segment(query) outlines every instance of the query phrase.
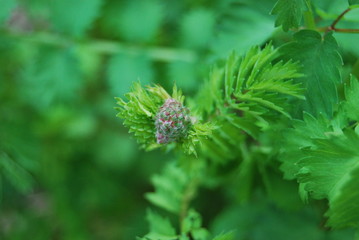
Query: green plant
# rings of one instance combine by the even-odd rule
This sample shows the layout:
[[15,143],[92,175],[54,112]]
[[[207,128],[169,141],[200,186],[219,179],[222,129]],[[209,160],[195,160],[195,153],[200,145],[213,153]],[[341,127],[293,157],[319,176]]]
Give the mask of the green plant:
[[[21,239],[102,240],[152,239],[281,240],[350,240],[357,234],[357,142],[359,57],[358,0],[209,0],[205,1],[129,0],[0,0],[0,239],[10,240]],[[114,96],[118,96],[117,115],[124,120],[114,117]]]
[[[191,203],[198,194],[200,187],[234,188],[235,196],[229,198],[240,205],[251,203],[257,193],[257,189],[263,189],[275,203],[283,208],[295,208],[298,203],[293,196],[284,196],[295,192],[295,186],[291,185],[293,192],[278,188],[278,182],[296,180],[298,184],[299,194],[303,202],[316,203],[311,199],[325,199],[328,203],[324,215],[326,219],[322,230],[349,228],[357,230],[359,226],[359,189],[359,152],[358,109],[359,83],[355,76],[351,75],[346,79],[341,78],[342,60],[333,32],[358,33],[357,29],[347,29],[335,27],[345,14],[359,6],[357,1],[349,1],[350,6],[327,27],[316,27],[313,9],[320,12],[310,1],[298,0],[294,1],[278,0],[271,13],[277,15],[276,26],[282,26],[284,31],[295,30],[292,40],[276,48],[270,42],[263,47],[253,47],[242,56],[233,53],[224,61],[212,67],[208,78],[194,97],[186,102],[189,112],[195,113],[196,123],[189,121],[180,138],[170,136],[170,140],[156,142],[155,137],[156,126],[158,132],[158,116],[163,114],[163,106],[174,100],[182,110],[183,99],[175,87],[172,97],[159,86],[142,88],[137,82],[127,97],[127,102],[119,98],[119,117],[125,119],[124,124],[134,133],[136,139],[149,150],[154,146],[165,149],[178,148],[175,160],[168,163],[161,175],[155,175],[152,179],[156,191],[146,195],[147,199],[155,205],[177,216],[179,227],[177,232],[170,221],[149,210],[147,219],[150,225],[150,233],[140,239],[154,240],[161,239],[199,240],[209,239],[210,235],[202,226],[199,214],[193,210]],[[239,233],[231,232],[210,238],[219,240],[230,239],[247,239],[240,228]],[[318,229],[318,239],[334,239],[335,231],[321,233]],[[238,184],[228,183],[238,173]],[[285,181],[278,174],[278,168],[283,172]],[[301,27],[301,20],[304,15],[304,27]],[[174,126],[168,125],[174,131],[178,131]],[[231,230],[224,226],[223,232]],[[184,156],[195,152],[195,156]],[[239,211],[239,215],[247,213]]]

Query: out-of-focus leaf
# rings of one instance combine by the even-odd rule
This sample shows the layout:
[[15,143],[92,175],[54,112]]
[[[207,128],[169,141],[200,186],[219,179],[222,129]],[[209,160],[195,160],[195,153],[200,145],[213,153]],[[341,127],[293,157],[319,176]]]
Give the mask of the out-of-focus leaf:
[[51,10],[51,14],[50,16],[55,27],[57,31],[62,32],[75,36],[82,36],[85,32],[91,25],[100,12],[100,8],[102,4],[102,0],[79,0],[75,1],[69,0],[52,0],[49,4]]
[[211,47],[216,57],[221,58],[229,55],[231,51],[235,50],[237,53],[242,54],[246,52],[251,47],[254,45],[259,45],[266,41],[272,34],[274,30],[272,19],[268,14],[264,14],[261,12],[256,11],[256,9],[252,7],[244,5],[233,5],[228,6],[223,15],[224,15],[219,22],[215,31],[215,36],[211,42]]
[[184,194],[185,189],[189,183],[189,176],[180,168],[172,163],[166,167],[161,175],[155,175],[152,177],[152,181],[155,187],[155,193],[146,193],[146,198],[153,204],[166,210],[173,213],[179,213],[181,209],[181,204]]
[[168,72],[169,78],[171,81],[171,83],[175,83],[177,85],[186,92],[189,91],[193,90],[197,87],[199,83],[198,79],[199,71],[197,64],[180,61],[175,61],[168,64]]
[[3,175],[7,180],[13,184],[15,188],[21,192],[26,193],[30,191],[34,182],[32,177],[29,172],[28,172],[20,165],[14,160],[9,157],[6,153],[0,152],[0,176]]
[[159,31],[164,17],[164,11],[162,3],[157,0],[149,0],[145,1],[137,0],[127,1],[124,3],[111,3],[107,9],[107,14],[103,20],[105,26],[105,30],[110,34],[132,42],[148,42],[154,39],[154,38]]
[[150,84],[153,80],[154,74],[151,62],[149,59],[143,56],[133,56],[118,54],[111,58],[108,66],[107,73],[108,81],[111,93],[115,96],[121,96],[130,91],[130,88],[134,81],[139,81],[145,85]]
[[71,50],[66,49],[41,48],[40,50],[27,66],[24,72],[23,72],[25,80],[24,89],[25,95],[23,96],[37,108],[41,109],[55,103],[71,101],[75,100],[79,95],[79,91],[82,85],[81,76],[78,67],[78,63],[76,58]]
[[209,40],[212,36],[214,28],[214,13],[208,10],[204,9],[197,9],[191,11],[185,15],[183,20],[181,23],[181,28],[182,44],[185,46],[197,48],[205,48]]
[[175,230],[168,219],[164,218],[151,210],[147,210],[147,220],[150,225],[150,229],[149,234],[148,234],[143,238],[146,239],[148,238],[153,239],[159,239],[163,240],[167,239],[176,238],[176,232]]
[[11,11],[15,8],[17,4],[15,0],[0,0],[0,24],[1,26],[3,22],[7,20],[7,19],[11,13]]
[[354,5],[359,4],[359,0],[348,0],[349,5]]
[[222,233],[218,235],[214,238],[212,239],[215,240],[233,240],[234,238],[234,233],[232,230],[231,232],[223,233]]
[[302,240],[303,238],[317,240],[331,240],[352,239],[354,235],[352,231],[335,232],[323,232],[318,225],[319,219],[318,215],[313,212],[312,209],[306,208],[295,211],[288,212],[274,207],[263,195],[259,195],[248,204],[241,206],[234,206],[226,209],[216,217],[211,227],[213,233],[217,234],[223,232],[236,230],[234,232],[234,239],[239,240],[245,240],[249,239],[254,240],[267,240],[271,239],[280,240]]

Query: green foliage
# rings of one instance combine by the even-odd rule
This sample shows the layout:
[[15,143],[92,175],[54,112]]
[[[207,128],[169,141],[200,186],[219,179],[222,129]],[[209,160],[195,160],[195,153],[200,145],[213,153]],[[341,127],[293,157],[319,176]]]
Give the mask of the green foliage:
[[[252,1],[222,1],[226,2],[219,13],[221,14],[215,29],[214,36],[211,42],[211,48],[214,53],[214,58],[226,58],[233,50],[239,54],[243,54],[247,51],[254,45],[259,45],[264,43],[273,34],[274,30],[273,22],[268,13],[270,9],[266,8],[261,12],[257,3]],[[261,0],[260,5],[265,6],[272,1],[265,0]]]
[[[51,14],[51,18],[54,25],[57,31],[72,35],[77,37],[79,36],[83,36],[86,30],[90,27],[92,23],[100,13],[100,9],[102,4],[102,0],[96,0],[78,1],[74,2],[70,0],[55,0],[49,3]],[[86,9],[86,11],[82,10]],[[66,9],[66,11],[63,10]]]
[[142,84],[148,84],[152,82],[154,73],[152,68],[150,59],[144,56],[130,56],[123,54],[119,54],[111,57],[108,67],[107,72],[109,84],[111,90],[114,95],[118,94],[122,96],[130,90],[134,79],[140,80]]
[[359,1],[357,0],[348,0],[349,5],[354,5],[359,4]]
[[146,193],[146,198],[153,204],[166,210],[173,213],[180,213],[182,201],[185,196],[185,193],[188,187],[190,182],[189,177],[182,169],[172,164],[167,166],[164,170],[163,175],[154,175],[152,178],[152,182],[155,187],[155,193]]
[[33,183],[33,179],[29,172],[24,169],[23,167],[14,160],[9,157],[6,153],[2,152],[0,158],[0,167],[2,174],[6,178],[20,191],[25,193],[30,191],[32,187]]
[[345,96],[346,100],[342,104],[343,111],[345,112],[345,116],[346,116],[351,120],[359,121],[359,110],[357,106],[359,105],[359,97],[358,99],[359,91],[359,84],[358,80],[354,77],[351,77],[350,81],[350,85],[351,86],[345,85]]
[[15,0],[1,0],[0,3],[1,7],[2,6],[0,10],[0,24],[4,24],[3,23],[9,16],[11,12],[16,6],[17,5]]
[[[359,90],[358,33],[358,1],[294,0],[217,0],[205,1],[125,0],[51,1],[0,0],[0,219],[0,239],[62,239],[66,240],[117,239],[168,240],[277,240],[283,239],[350,240],[359,229],[358,198]],[[159,143],[157,133],[161,126],[161,134],[173,133],[171,141]],[[114,96],[118,96],[117,111],[125,126],[114,115]],[[164,151],[137,151],[139,145],[146,150],[159,149]],[[173,111],[169,111],[171,101],[176,103]],[[160,111],[164,124],[157,121]],[[148,201],[152,205],[146,214]],[[164,90],[173,88],[172,94]]]
[[177,237],[176,234],[175,230],[171,225],[171,224],[168,219],[162,217],[156,213],[150,210],[148,210],[147,215],[147,221],[149,222],[150,226],[150,231],[147,235],[140,239],[159,239],[157,240],[173,239]]
[[136,0],[134,1],[127,1],[121,10],[121,14],[114,16],[116,19],[116,25],[117,29],[114,31],[119,31],[124,38],[129,41],[136,41],[145,42],[149,41],[154,38],[158,31],[161,25],[164,13],[162,5],[159,1],[155,0],[145,1]]
[[[290,61],[284,63],[280,61],[274,65],[272,62],[276,57],[277,52],[273,49],[271,45],[267,45],[262,51],[257,47],[251,48],[244,58],[240,59],[234,55],[229,58],[226,65],[224,82],[225,101],[234,108],[239,110],[251,112],[258,112],[260,115],[260,110],[254,109],[258,106],[252,103],[257,103],[264,108],[268,108],[279,112],[288,116],[280,102],[281,97],[280,94],[288,95],[301,98],[301,89],[300,85],[293,82],[293,78],[297,78],[302,75],[298,73],[299,65]],[[236,69],[238,65],[238,70]]]
[[54,103],[59,102],[67,102],[75,100],[79,94],[82,83],[81,82],[81,76],[78,67],[78,62],[73,52],[69,49],[65,49],[43,48],[38,51],[31,63],[29,63],[23,73],[24,75],[24,85],[26,86],[24,96],[27,99],[40,109],[45,109]]
[[301,22],[302,17],[303,13],[302,13],[305,6],[304,0],[278,0],[271,12],[271,14],[278,15],[275,22],[275,26],[282,26],[283,30],[287,31],[292,28],[298,28]]
[[[248,51],[244,57],[239,57],[234,53],[228,58],[223,68],[214,68],[211,73],[209,81],[198,94],[199,99],[197,106],[200,110],[205,110],[208,115],[214,114],[218,111],[222,113],[218,118],[222,118],[229,122],[235,127],[244,130],[253,137],[257,137],[261,128],[265,127],[270,119],[270,115],[276,112],[289,117],[287,102],[284,100],[286,96],[290,96],[298,98],[302,98],[302,89],[300,85],[292,80],[303,76],[298,72],[300,68],[298,64],[291,61],[285,62],[278,60],[279,54],[270,44],[264,48],[254,47]],[[238,111],[242,113],[240,118],[234,115],[232,111]]]
[[[119,112],[117,116],[124,119],[124,125],[130,129],[129,131],[134,133],[137,140],[145,150],[150,150],[164,146],[169,144],[162,144],[158,143],[155,137],[155,116],[160,112],[160,107],[164,104],[166,99],[172,98],[182,104],[184,100],[181,91],[178,91],[176,85],[173,89],[173,93],[171,97],[161,86],[142,88],[139,83],[135,83],[133,87],[133,91],[127,94],[126,93],[126,98],[130,101],[126,102],[120,98],[116,98],[118,102],[116,103],[121,107],[117,108]],[[196,154],[196,145],[202,141],[206,136],[210,135],[215,126],[213,123],[200,123],[195,117],[192,124],[189,128],[186,138],[179,139],[174,143],[183,148],[183,152],[190,154]]]
[[294,36],[294,41],[289,43],[281,48],[281,50],[288,58],[296,61],[300,61],[303,65],[303,71],[305,75],[302,79],[303,85],[307,90],[305,106],[304,109],[309,112],[317,116],[322,113],[330,117],[332,116],[334,107],[338,103],[337,90],[337,86],[341,81],[340,71],[339,70],[342,65],[342,60],[338,52],[338,47],[336,41],[330,32],[323,37],[317,32],[309,30],[298,31]]
[[199,10],[194,10],[185,15],[183,21],[181,24],[181,30],[183,38],[182,41],[184,45],[185,43],[188,47],[201,48],[205,47],[208,43],[213,33],[214,23],[214,13],[211,12],[205,9],[197,9]]

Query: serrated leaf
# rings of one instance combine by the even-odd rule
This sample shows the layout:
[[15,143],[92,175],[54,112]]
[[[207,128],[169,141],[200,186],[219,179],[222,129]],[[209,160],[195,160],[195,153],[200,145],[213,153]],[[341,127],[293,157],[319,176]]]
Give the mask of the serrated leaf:
[[344,135],[334,136],[328,139],[317,139],[313,140],[314,146],[309,149],[304,150],[307,156],[297,163],[301,168],[298,174],[298,179],[304,190],[310,194],[314,198],[318,199],[327,198],[329,201],[329,211],[325,214],[329,216],[328,225],[334,228],[351,227],[355,227],[359,226],[359,206],[355,200],[359,194],[357,190],[358,183],[359,161],[359,153],[358,149],[359,141],[359,136],[349,129]]
[[287,44],[280,48],[280,51],[284,54],[286,58],[298,61],[303,65],[303,72],[306,76],[301,79],[306,90],[307,90],[305,95],[307,100],[305,104],[304,109],[317,117],[321,112],[330,117],[333,115],[333,108],[338,102],[337,89],[336,85],[341,82],[340,69],[342,62],[341,58],[338,52],[338,46],[334,38],[331,33],[328,33],[323,37],[317,32],[310,30],[303,30],[294,34],[294,41]]
[[190,209],[187,214],[187,215],[184,219],[181,224],[181,231],[182,235],[187,235],[185,236],[192,235],[194,239],[199,240],[205,240],[207,239],[209,234],[207,230],[206,229],[202,227],[202,219],[199,213],[192,209]]
[[150,226],[150,230],[148,234],[146,234],[145,238],[156,239],[172,239],[176,237],[176,232],[174,228],[172,226],[169,220],[159,215],[151,210],[147,210],[147,220]]
[[353,156],[355,156],[355,150],[352,145],[347,146],[350,142],[346,139],[318,139],[313,141],[315,146],[309,149],[304,149],[305,154],[306,156],[298,162],[300,169],[298,175],[299,182],[303,184],[306,191],[310,193],[312,197],[317,199],[328,198],[336,191],[337,184],[350,172],[357,162],[359,160]]
[[358,201],[359,197],[359,193],[358,189],[359,183],[359,166],[357,163],[354,169],[353,168],[341,182],[338,190],[333,195],[330,199],[330,207],[326,214],[329,219],[327,225],[334,228],[355,227],[355,228],[359,226],[359,205]]
[[4,21],[6,21],[10,15],[12,10],[16,7],[17,4],[15,0],[0,0],[0,25],[2,25]]
[[85,31],[88,30],[91,25],[95,19],[99,15],[101,4],[102,6],[102,0],[79,0],[75,1],[69,0],[54,0],[49,4],[51,12],[51,18],[53,23],[55,27],[59,32],[63,32],[77,37],[84,35]]
[[300,168],[297,163],[301,159],[305,156],[302,148],[314,146],[312,139],[326,139],[327,137],[326,133],[334,132],[330,125],[329,121],[322,116],[315,118],[311,115],[305,112],[303,116],[303,121],[299,120],[293,120],[293,129],[287,129],[283,135],[284,139],[283,146],[283,150],[280,156],[280,161],[282,162],[281,169],[284,173],[284,177],[287,179],[294,179]]
[[152,177],[152,182],[155,187],[155,193],[146,193],[146,198],[153,204],[166,210],[173,213],[179,213],[181,209],[181,204],[186,186],[189,184],[189,178],[182,169],[178,167],[173,164],[171,164],[166,167],[161,175],[156,175]]
[[130,56],[122,54],[119,54],[112,57],[108,65],[107,74],[110,91],[113,95],[118,96],[122,96],[126,93],[130,91],[131,86],[135,81],[139,81],[143,84],[146,85],[150,84],[153,80],[154,74],[151,61],[147,58],[143,56]]
[[277,15],[276,21],[275,22],[275,26],[282,26],[283,30],[287,31],[291,28],[298,28],[302,18],[303,13],[302,13],[305,5],[303,0],[278,0],[271,12],[271,14],[276,15]]

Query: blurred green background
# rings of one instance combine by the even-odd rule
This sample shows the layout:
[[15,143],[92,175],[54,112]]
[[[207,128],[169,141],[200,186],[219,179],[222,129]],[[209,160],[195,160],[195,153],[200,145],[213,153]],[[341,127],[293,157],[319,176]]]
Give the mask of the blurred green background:
[[[251,45],[262,44],[271,38],[276,45],[288,41],[291,36],[274,27],[274,17],[269,14],[276,0],[172,0],[0,0],[0,172],[1,190],[0,239],[132,239],[147,232],[145,213],[148,204],[143,196],[145,192],[151,191],[150,176],[158,171],[172,155],[159,152],[146,153],[140,150],[116,116],[114,97],[128,92],[133,81],[139,81],[144,84],[158,83],[170,90],[174,82],[189,96],[195,94],[201,83],[207,76],[211,65],[223,59],[233,50],[243,54]],[[359,55],[358,47],[349,51],[342,50],[349,62]],[[344,37],[340,41],[350,47],[358,37]],[[323,6],[324,11],[330,8],[335,12],[337,8],[333,1],[331,5]],[[251,239],[262,239],[259,235]]]

